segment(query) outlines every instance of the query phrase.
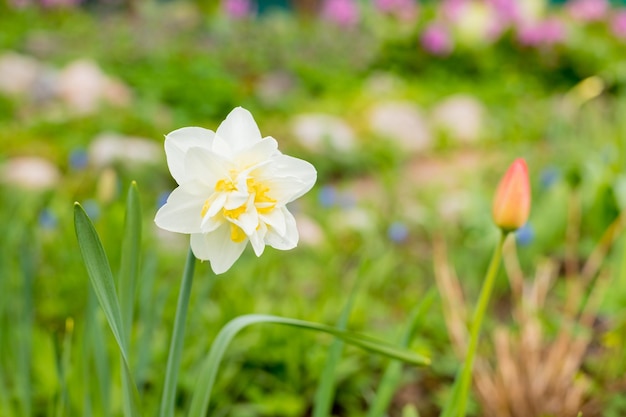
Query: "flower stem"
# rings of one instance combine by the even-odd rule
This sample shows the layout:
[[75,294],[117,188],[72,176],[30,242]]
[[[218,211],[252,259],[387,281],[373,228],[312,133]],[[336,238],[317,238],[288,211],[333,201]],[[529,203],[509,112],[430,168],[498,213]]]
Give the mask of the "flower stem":
[[476,307],[471,325],[470,334],[470,339],[461,377],[461,383],[459,395],[458,412],[458,417],[465,417],[466,413],[466,408],[472,376],[473,363],[477,348],[481,327],[493,288],[501,260],[503,244],[508,234],[506,231],[502,231],[500,240],[496,247],[489,266],[487,272]]
[[159,417],[172,417],[174,414],[174,404],[178,375],[180,364],[185,329],[185,325],[195,266],[195,258],[190,248],[187,258],[178,299],[174,325],[169,351]]

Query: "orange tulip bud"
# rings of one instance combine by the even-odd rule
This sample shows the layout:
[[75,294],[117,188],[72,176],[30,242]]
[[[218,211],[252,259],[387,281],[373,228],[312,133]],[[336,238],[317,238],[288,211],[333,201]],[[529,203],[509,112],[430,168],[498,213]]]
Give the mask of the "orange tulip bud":
[[530,184],[527,165],[524,159],[518,157],[511,165],[500,182],[497,189],[493,203],[492,212],[494,221],[496,225],[506,232],[514,231],[524,225],[529,217],[531,201],[531,195]]

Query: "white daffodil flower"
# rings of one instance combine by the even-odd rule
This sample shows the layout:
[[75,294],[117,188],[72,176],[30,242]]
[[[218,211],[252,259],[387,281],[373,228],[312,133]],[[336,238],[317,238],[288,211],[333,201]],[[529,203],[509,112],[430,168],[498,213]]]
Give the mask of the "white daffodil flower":
[[266,244],[281,250],[293,249],[297,244],[299,237],[294,218],[285,205],[309,191],[315,183],[317,174],[315,169],[309,162],[282,154],[278,149],[277,141],[271,137],[263,138],[250,112],[239,107],[234,109],[220,125],[216,132],[198,127],[187,127],[176,130],[167,135],[165,141],[165,151],[170,172],[178,184],[156,215],[155,222],[159,227],[169,231],[190,234],[191,249],[198,259],[209,260],[215,274],[226,272],[240,256],[249,241],[258,257],[262,254]]

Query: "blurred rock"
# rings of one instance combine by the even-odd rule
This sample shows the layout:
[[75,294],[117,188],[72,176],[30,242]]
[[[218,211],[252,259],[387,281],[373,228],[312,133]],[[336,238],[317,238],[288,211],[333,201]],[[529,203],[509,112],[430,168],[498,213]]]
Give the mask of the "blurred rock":
[[71,63],[63,69],[59,75],[57,90],[60,98],[66,103],[71,110],[78,114],[88,114],[96,111],[102,102],[117,106],[124,106],[130,104],[131,98],[131,93],[128,87],[119,81],[105,75],[96,63],[90,60],[78,60]]
[[404,88],[404,82],[399,78],[390,73],[382,72],[376,72],[367,78],[364,83],[365,91],[377,97],[388,95]]
[[431,111],[432,125],[436,128],[450,135],[452,139],[462,142],[474,142],[479,139],[484,128],[485,110],[484,106],[474,97],[467,95],[453,95],[443,100]]
[[374,133],[394,141],[403,149],[414,152],[422,151],[430,147],[432,142],[432,137],[430,131],[422,114],[417,106],[410,102],[398,101],[390,101],[378,104],[370,111],[369,120],[370,127]]
[[256,85],[256,95],[264,104],[269,105],[277,104],[288,94],[292,91],[296,84],[296,80],[292,75],[287,72],[281,71],[277,71],[263,75],[258,81]]
[[58,184],[62,175],[59,170],[54,164],[47,160],[39,157],[29,157],[17,157],[10,159],[3,164],[0,169],[1,181],[6,184],[32,190],[43,190],[51,188]]
[[463,218],[471,203],[471,196],[462,191],[451,191],[441,197],[438,204],[438,213],[440,214],[441,218],[449,222],[457,221]]
[[90,145],[88,150],[89,160],[97,167],[104,167],[118,161],[129,165],[140,164],[160,163],[162,159],[162,147],[150,140],[144,138],[127,136],[111,133],[102,133],[95,138]]
[[26,96],[31,92],[38,77],[43,70],[43,66],[36,59],[13,52],[7,52],[0,56],[0,93],[13,96],[17,96],[21,95]]
[[301,214],[297,214],[296,217],[296,221],[297,227],[299,234],[300,240],[299,240],[302,244],[312,246],[318,246],[324,242],[325,238],[324,233],[322,229],[319,224],[309,217]]
[[303,114],[295,117],[291,123],[291,131],[300,144],[310,150],[315,151],[321,151],[328,148],[343,151],[347,151],[355,147],[355,136],[351,127],[341,119],[335,116],[324,114]]

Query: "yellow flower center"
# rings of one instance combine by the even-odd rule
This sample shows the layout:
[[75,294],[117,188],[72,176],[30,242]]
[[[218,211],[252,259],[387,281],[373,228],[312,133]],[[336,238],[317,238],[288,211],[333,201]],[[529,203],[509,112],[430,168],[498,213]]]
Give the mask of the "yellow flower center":
[[[254,195],[253,203],[258,214],[266,214],[275,208],[276,200],[272,198],[268,195],[270,188],[252,178],[247,178],[246,183],[249,195]],[[231,240],[237,243],[244,241],[247,237],[243,230],[231,221],[238,219],[241,214],[245,213],[248,208],[247,202],[236,208],[231,209],[222,208],[221,213],[227,220],[231,220],[230,225],[230,234]],[[215,192],[227,192],[238,191],[236,184],[230,179],[220,179],[215,186]],[[201,217],[205,216],[214,200],[214,195],[205,201],[201,211]]]

